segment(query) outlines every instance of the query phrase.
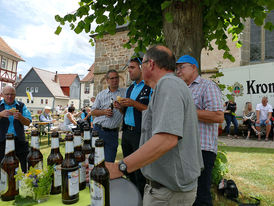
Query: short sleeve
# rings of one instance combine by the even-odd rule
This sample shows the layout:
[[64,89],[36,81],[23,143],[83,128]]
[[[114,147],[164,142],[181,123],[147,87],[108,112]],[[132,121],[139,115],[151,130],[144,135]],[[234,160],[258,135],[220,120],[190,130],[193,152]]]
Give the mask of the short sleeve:
[[256,111],[260,111],[260,104],[257,104],[256,107]]
[[206,89],[204,94],[204,98],[205,110],[212,111],[223,111],[223,107],[222,94],[219,88],[215,83],[211,82],[212,83],[209,83]]
[[25,106],[24,104],[22,113],[23,117],[24,117],[28,119],[32,122],[32,119],[30,111],[27,109],[26,104]]

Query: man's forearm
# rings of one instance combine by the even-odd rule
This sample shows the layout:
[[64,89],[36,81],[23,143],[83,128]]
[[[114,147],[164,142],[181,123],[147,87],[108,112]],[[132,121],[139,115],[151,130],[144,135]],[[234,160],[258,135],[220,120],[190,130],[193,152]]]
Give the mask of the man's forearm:
[[23,125],[28,126],[29,126],[31,121],[29,119],[22,116],[19,120]]
[[220,111],[213,111],[201,110],[197,110],[198,120],[206,123],[222,123],[224,120],[224,112]]
[[94,109],[96,110],[91,111],[91,116],[95,116],[96,117],[105,115],[104,110]]
[[137,110],[141,112],[147,109],[147,105],[140,103],[136,101],[135,100],[134,106]]
[[132,172],[149,164],[153,162],[160,157],[177,145],[178,141],[178,137],[177,136],[165,133],[159,133],[161,134],[156,134],[148,141],[137,150],[137,151],[130,155],[125,158],[124,161],[127,165],[127,172]]

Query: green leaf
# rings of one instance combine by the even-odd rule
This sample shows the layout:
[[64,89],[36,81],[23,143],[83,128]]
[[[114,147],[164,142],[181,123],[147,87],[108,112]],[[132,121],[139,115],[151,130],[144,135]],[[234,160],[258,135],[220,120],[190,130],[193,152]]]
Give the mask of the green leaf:
[[173,15],[169,12],[168,11],[165,15],[165,20],[166,18],[167,22],[171,23],[173,20]]
[[90,31],[90,24],[88,24],[86,23],[84,27],[86,33],[89,33]]
[[74,30],[76,34],[78,34],[82,32],[85,26],[85,25],[84,21],[80,21],[77,26]]
[[55,19],[57,22],[61,22],[61,18],[62,19],[59,15],[55,15]]
[[161,9],[163,10],[171,5],[172,2],[170,1],[164,1],[161,5]]
[[62,27],[58,26],[55,32],[56,35],[59,35],[62,30]]
[[120,15],[119,14],[116,18],[116,21],[118,25],[123,25],[125,21],[124,22],[124,18]]
[[106,22],[108,18],[106,17],[108,16],[102,15],[101,15],[96,18],[96,22],[97,24],[101,24],[105,22],[105,20]]

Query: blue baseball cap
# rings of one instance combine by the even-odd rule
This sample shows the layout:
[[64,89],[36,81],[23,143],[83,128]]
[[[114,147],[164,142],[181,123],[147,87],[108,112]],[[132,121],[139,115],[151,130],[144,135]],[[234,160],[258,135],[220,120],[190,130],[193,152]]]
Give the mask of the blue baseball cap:
[[176,64],[184,63],[188,63],[196,65],[197,68],[199,68],[197,60],[193,57],[189,55],[183,55],[185,56],[181,56],[177,61]]

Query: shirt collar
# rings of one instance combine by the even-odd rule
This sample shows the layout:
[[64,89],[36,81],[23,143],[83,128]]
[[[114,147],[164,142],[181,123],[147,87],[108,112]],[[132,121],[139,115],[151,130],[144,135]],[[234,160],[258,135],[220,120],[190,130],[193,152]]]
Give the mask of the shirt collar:
[[135,86],[138,85],[144,84],[144,80],[141,80],[137,85],[137,82],[135,80],[133,83]]
[[[14,100],[14,103],[11,105],[9,106],[12,106],[16,104],[17,105],[19,105],[18,101]],[[2,99],[0,105],[4,104],[7,105],[4,100],[5,99]]]
[[[110,92],[111,92],[108,86],[106,90],[108,94]],[[119,86],[118,89],[114,92],[119,92],[120,90]]]
[[189,85],[190,88],[192,84],[199,84],[201,81],[202,80],[200,75],[198,75],[196,79]]

